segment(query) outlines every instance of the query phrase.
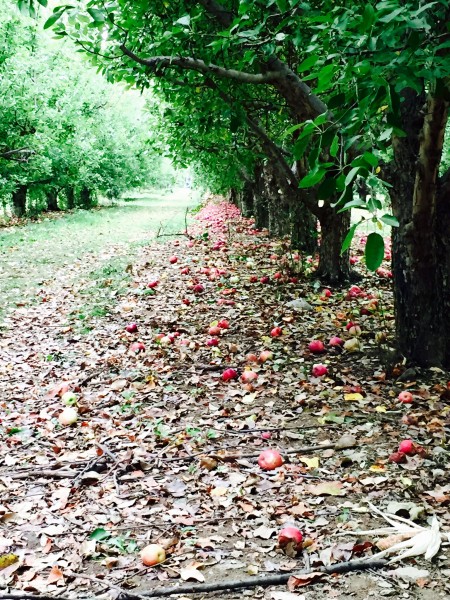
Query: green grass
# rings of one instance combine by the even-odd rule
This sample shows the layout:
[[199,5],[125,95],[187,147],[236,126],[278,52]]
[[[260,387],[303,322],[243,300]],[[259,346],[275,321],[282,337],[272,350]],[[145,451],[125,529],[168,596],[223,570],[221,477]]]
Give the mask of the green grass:
[[[153,238],[161,226],[164,233],[176,233],[184,230],[186,209],[194,208],[199,202],[198,195],[183,189],[172,193],[148,192],[130,197],[113,205],[90,211],[79,210],[56,219],[47,218],[18,227],[12,227],[0,230],[0,317],[18,304],[28,304],[34,301],[38,289],[56,279],[66,286],[79,277],[90,276],[96,288],[125,286],[130,277],[125,270],[132,260],[133,251]],[[85,311],[91,317],[101,316],[108,312],[108,302],[101,303],[94,315],[88,301]]]

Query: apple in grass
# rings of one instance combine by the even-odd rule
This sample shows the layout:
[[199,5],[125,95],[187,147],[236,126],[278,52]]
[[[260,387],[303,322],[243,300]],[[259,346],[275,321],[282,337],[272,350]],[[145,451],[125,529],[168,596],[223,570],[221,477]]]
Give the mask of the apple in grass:
[[272,449],[267,449],[260,453],[258,460],[258,464],[262,470],[273,470],[283,465],[283,459],[281,455],[277,450]]
[[153,566],[157,564],[162,563],[166,558],[166,554],[164,549],[161,545],[157,544],[150,544],[143,548],[140,554],[142,563],[146,566]]
[[398,398],[399,402],[407,404],[411,404],[413,401],[413,397],[411,393],[407,391],[401,391],[403,392],[399,393]]

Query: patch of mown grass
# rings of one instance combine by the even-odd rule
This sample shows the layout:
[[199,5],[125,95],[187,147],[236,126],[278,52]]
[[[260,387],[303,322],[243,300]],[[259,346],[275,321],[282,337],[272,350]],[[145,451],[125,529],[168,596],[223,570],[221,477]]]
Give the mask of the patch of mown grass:
[[[125,269],[132,259],[134,249],[149,242],[162,225],[165,233],[175,233],[184,230],[185,210],[195,206],[198,201],[197,194],[182,190],[166,193],[152,190],[138,195],[130,202],[119,201],[113,205],[89,211],[80,209],[55,219],[43,216],[39,221],[0,230],[0,316],[18,305],[30,305],[36,301],[36,293],[40,287],[46,287],[54,281],[67,285],[88,273],[90,278],[95,279],[97,289],[121,291],[129,281],[129,276]],[[99,253],[114,247],[120,254],[102,265]],[[99,306],[107,308],[108,301],[95,291]]]

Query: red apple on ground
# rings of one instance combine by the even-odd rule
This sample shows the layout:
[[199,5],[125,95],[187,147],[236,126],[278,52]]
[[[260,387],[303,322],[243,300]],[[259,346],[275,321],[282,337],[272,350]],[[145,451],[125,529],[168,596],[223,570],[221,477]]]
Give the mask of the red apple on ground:
[[273,337],[280,337],[282,334],[282,328],[280,327],[276,327],[272,329],[270,335]]
[[207,346],[211,347],[218,346],[219,342],[219,340],[218,339],[213,337],[214,338],[209,338],[206,342]]
[[159,281],[157,280],[153,280],[147,284],[147,287],[151,289],[156,288],[159,283]]
[[268,284],[270,282],[270,278],[268,276],[264,276],[260,278],[260,282],[263,284]]
[[327,374],[328,372],[328,368],[323,364],[314,364],[312,368],[312,374],[316,377],[321,377]]
[[276,450],[271,449],[267,449],[262,452],[259,456],[258,461],[258,465],[264,470],[273,470],[281,466],[284,462],[282,457],[280,453]]
[[402,391],[398,396],[398,400],[402,403],[409,404],[413,402],[413,397],[411,393],[407,391]]
[[309,343],[308,349],[309,347],[310,352],[315,353],[322,353],[326,350],[325,349],[323,342],[319,340],[314,340]]
[[289,554],[294,554],[302,549],[303,535],[301,531],[297,528],[292,526],[287,526],[281,530],[278,536],[278,543],[280,548],[288,550]]
[[277,272],[273,275],[273,277],[275,280],[279,280],[282,279],[283,275],[281,274],[283,273]]
[[249,362],[253,363],[258,361],[256,354],[252,353],[248,353],[246,357],[246,361]]
[[201,284],[197,284],[193,286],[193,292],[197,294],[200,293],[202,293],[204,290],[204,286]]
[[169,262],[172,264],[174,264],[178,262],[178,257],[176,256],[172,256],[169,258]]
[[157,544],[150,544],[143,548],[140,554],[142,562],[145,566],[153,566],[162,562],[166,559],[166,554],[164,549],[161,545]]
[[188,299],[187,298],[183,298],[182,301],[182,303],[188,306],[190,305],[191,301]]
[[226,382],[230,380],[236,379],[238,376],[238,375],[235,369],[229,368],[230,369],[226,369],[222,374],[222,380]]
[[334,347],[341,346],[344,344],[344,340],[336,336],[334,336],[330,339],[329,344],[330,346]]
[[126,331],[130,333],[134,333],[137,332],[138,328],[136,323],[131,323],[126,326]]
[[189,267],[185,267],[180,270],[180,274],[186,275],[190,273],[190,271]]
[[228,329],[230,325],[229,326],[229,322],[225,319],[221,319],[218,323],[218,327],[221,329]]
[[209,335],[214,336],[218,336],[220,335],[222,330],[221,329],[219,326],[215,325],[214,325],[210,327],[208,331]]
[[327,298],[331,297],[332,295],[331,291],[328,289],[324,289],[322,293],[323,296]]
[[398,452],[403,453],[407,455],[412,455],[416,454],[416,448],[414,442],[410,439],[406,439],[408,440],[403,440],[399,445]]
[[271,439],[272,435],[271,432],[262,432],[261,434],[261,438],[267,440],[267,439]]
[[252,283],[256,283],[258,280],[259,279],[255,276],[251,276],[249,280],[251,284]]
[[244,371],[241,377],[241,381],[246,384],[254,382],[258,378],[257,374],[253,371],[247,370],[248,371]]
[[145,351],[145,345],[141,342],[134,342],[130,347],[130,351],[136,354],[140,353]]

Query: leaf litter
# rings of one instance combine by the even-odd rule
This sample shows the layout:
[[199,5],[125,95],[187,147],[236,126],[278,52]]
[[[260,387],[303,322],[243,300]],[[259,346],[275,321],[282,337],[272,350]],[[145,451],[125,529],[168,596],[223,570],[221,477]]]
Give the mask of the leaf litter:
[[[448,594],[446,549],[439,546],[449,530],[448,503],[448,375],[439,371],[416,371],[404,381],[405,367],[390,360],[389,341],[393,335],[392,296],[389,280],[371,275],[358,265],[363,277],[361,285],[326,291],[307,277],[316,260],[292,251],[284,240],[272,240],[239,215],[236,208],[216,198],[206,204],[190,227],[191,237],[142,247],[128,272],[130,285],[119,293],[111,288],[108,314],[90,314],[81,327],[76,316],[88,294],[93,302],[98,289],[87,279],[41,291],[39,305],[19,308],[8,320],[0,345],[2,459],[0,469],[0,580],[5,587],[26,592],[75,598],[95,590],[116,598],[120,589],[138,593],[182,580],[194,583],[304,569],[306,557],[289,558],[277,546],[277,533],[284,525],[296,525],[303,533],[310,573],[290,581],[287,591],[257,588],[243,593],[256,597],[288,598],[298,585],[307,600],[332,592],[334,597],[366,598],[368,588],[384,595],[407,594],[411,598],[423,598],[425,592]],[[352,534],[377,529],[384,507],[394,501],[400,506],[386,535],[415,533],[389,547],[407,553],[392,580],[388,572],[333,576],[313,571],[317,567],[376,555],[370,533]],[[168,559],[157,567],[144,568],[138,551],[149,542],[163,545]],[[411,437],[424,451],[398,465],[387,461],[401,440]],[[257,464],[258,454],[267,447],[279,450],[285,463],[273,471],[262,471]],[[65,392],[74,392],[77,423],[64,428],[59,421]],[[327,345],[332,335],[352,341],[351,321],[361,327],[351,351]],[[404,500],[421,506],[416,523],[402,523]],[[311,340],[322,340],[325,350],[319,356],[308,349]],[[312,376],[312,367],[320,360],[328,369],[323,377]],[[412,391],[412,405],[398,404],[398,392]],[[217,345],[207,344],[220,321],[229,323],[216,333]],[[223,382],[222,373],[231,367],[237,377]],[[240,380],[246,370],[257,374],[249,384]],[[348,536],[348,541],[335,544],[336,533]],[[355,260],[362,255],[362,245],[355,242]],[[273,354],[264,361],[258,359],[263,350]],[[130,322],[137,324],[137,331],[125,331]],[[282,334],[275,338],[270,332],[279,326]],[[137,352],[129,349],[134,343],[143,344]],[[371,510],[368,499],[382,511]]]

